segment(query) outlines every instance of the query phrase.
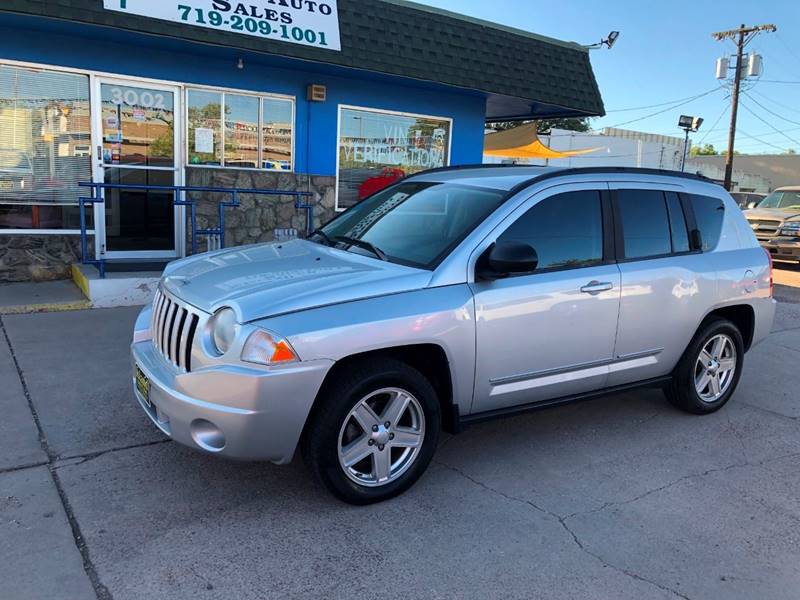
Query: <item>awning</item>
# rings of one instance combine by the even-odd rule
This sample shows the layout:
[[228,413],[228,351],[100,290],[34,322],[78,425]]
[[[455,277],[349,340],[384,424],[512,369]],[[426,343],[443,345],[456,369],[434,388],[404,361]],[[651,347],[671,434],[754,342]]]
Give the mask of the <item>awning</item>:
[[566,158],[590,153],[603,149],[599,147],[594,148],[564,151],[553,150],[544,145],[538,138],[536,121],[507,130],[486,135],[484,139],[484,155],[508,158],[540,158],[549,159]]

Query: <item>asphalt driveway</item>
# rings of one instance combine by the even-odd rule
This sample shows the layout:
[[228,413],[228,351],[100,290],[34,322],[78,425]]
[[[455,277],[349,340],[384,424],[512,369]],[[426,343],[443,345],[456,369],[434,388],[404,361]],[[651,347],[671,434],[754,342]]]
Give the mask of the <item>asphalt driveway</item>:
[[4,316],[0,340],[0,599],[282,598],[457,598],[706,599],[799,598],[800,582],[800,304],[792,304],[796,291],[784,289],[773,336],[749,354],[743,381],[730,405],[709,417],[691,417],[670,408],[659,391],[638,392],[474,426],[461,435],[445,438],[427,475],[402,498],[362,509],[342,504],[314,484],[299,461],[288,467],[226,462],[200,455],[165,440],[141,412],[129,388],[128,340],[136,309]]

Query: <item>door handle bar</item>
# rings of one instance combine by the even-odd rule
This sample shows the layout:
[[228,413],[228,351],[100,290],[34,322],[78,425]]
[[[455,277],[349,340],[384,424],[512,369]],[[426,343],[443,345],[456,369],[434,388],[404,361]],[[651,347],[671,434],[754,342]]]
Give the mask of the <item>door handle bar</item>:
[[594,295],[606,291],[613,289],[613,283],[607,282],[591,281],[586,285],[580,288],[580,292]]

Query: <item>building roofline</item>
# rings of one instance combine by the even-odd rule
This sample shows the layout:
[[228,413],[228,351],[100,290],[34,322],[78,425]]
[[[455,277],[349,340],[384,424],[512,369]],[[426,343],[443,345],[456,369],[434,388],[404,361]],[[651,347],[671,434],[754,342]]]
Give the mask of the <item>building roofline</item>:
[[418,10],[452,18],[465,22],[506,32],[515,35],[525,37],[542,42],[588,53],[589,49],[587,47],[576,42],[561,40],[487,20],[462,14],[452,11],[418,3],[410,0],[379,0],[383,2],[411,9]]

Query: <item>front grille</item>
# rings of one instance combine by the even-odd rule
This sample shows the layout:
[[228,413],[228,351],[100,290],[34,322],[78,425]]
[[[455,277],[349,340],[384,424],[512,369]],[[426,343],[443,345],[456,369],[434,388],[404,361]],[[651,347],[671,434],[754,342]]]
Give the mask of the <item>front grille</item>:
[[162,355],[175,366],[188,372],[191,371],[191,354],[193,342],[199,320],[199,316],[180,303],[168,296],[159,289],[156,293],[154,300],[151,327],[153,334],[153,343]]
[[757,237],[772,237],[776,235],[779,229],[782,224],[782,220],[753,219],[748,221]]

